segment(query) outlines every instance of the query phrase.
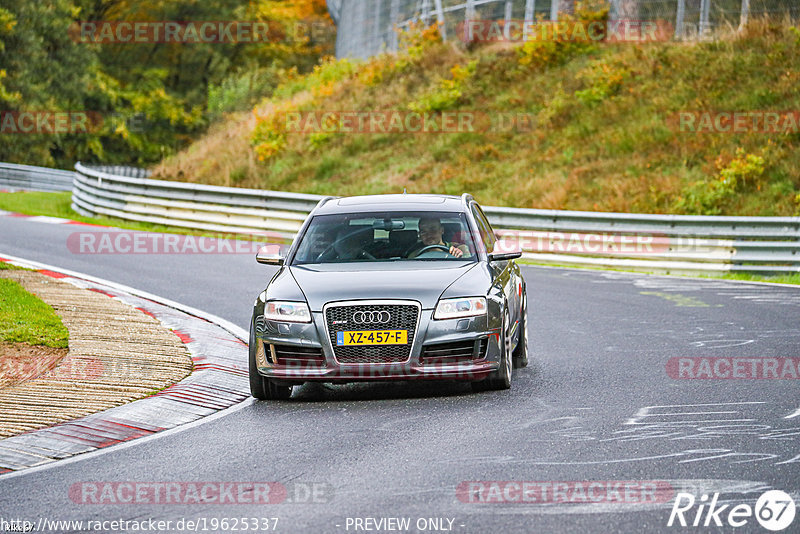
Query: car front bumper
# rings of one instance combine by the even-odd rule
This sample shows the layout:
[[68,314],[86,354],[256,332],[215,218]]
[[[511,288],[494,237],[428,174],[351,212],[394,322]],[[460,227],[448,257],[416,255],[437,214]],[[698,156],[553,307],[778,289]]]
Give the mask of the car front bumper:
[[[481,380],[500,367],[500,326],[487,315],[460,319],[432,320],[433,309],[422,309],[407,361],[387,363],[342,363],[338,361],[325,325],[323,312],[312,312],[312,323],[290,323],[261,320],[255,321],[256,343],[256,364],[260,375],[288,384],[298,384],[306,381],[343,382],[393,380],[451,380],[472,381]],[[472,355],[455,361],[431,359],[429,348],[455,344],[466,346],[471,342],[475,345]],[[282,353],[279,349],[296,351],[315,356],[306,360],[289,360],[280,357]]]

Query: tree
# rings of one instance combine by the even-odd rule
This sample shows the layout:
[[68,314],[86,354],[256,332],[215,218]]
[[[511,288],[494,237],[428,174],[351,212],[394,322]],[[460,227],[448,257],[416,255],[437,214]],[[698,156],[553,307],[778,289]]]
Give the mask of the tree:
[[[333,27],[322,0],[50,0],[42,2],[0,0],[0,112],[86,110],[101,118],[88,133],[71,134],[7,135],[0,133],[0,161],[71,167],[76,159],[114,163],[148,164],[180,148],[202,132],[211,119],[206,114],[210,94],[237,94],[237,98],[225,100],[219,109],[240,109],[269,94],[286,70],[308,70],[332,49],[333,33],[324,29]],[[193,42],[95,43],[82,41],[76,30],[79,21],[174,21],[269,21],[271,38],[266,42]],[[234,83],[241,92],[214,91]]]

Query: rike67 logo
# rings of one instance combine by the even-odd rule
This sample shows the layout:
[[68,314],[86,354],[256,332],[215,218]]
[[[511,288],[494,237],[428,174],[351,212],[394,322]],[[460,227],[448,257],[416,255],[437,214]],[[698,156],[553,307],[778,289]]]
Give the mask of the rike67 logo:
[[[795,517],[796,510],[794,501],[790,495],[780,490],[770,490],[761,495],[758,499],[754,508],[747,504],[718,504],[719,493],[715,493],[709,502],[709,495],[702,495],[698,503],[694,495],[687,493],[677,493],[667,525],[672,526],[676,524],[683,527],[714,526],[721,527],[725,524],[732,527],[740,527],[746,525],[754,517],[763,528],[772,531],[782,531],[791,525]],[[695,510],[695,504],[699,504]]]

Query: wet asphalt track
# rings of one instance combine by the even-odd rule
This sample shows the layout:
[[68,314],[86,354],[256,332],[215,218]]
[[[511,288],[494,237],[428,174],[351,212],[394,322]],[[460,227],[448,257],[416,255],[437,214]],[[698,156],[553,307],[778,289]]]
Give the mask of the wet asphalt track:
[[[173,434],[70,463],[0,481],[0,519],[100,520],[199,519],[246,517],[279,517],[277,532],[357,532],[347,518],[410,518],[412,533],[419,518],[452,519],[452,532],[765,532],[752,517],[744,528],[667,528],[671,504],[511,504],[461,502],[455,490],[464,481],[665,481],[678,492],[720,494],[720,501],[752,504],[765,489],[776,488],[800,497],[800,383],[796,380],[673,380],[665,369],[671,357],[800,357],[800,288],[781,287],[615,273],[524,267],[529,297],[531,367],[516,371],[511,391],[473,394],[468,385],[447,383],[363,384],[296,388],[291,402],[255,402],[216,420]],[[80,255],[66,249],[68,235],[93,228],[44,224],[0,216],[0,252],[108,279],[213,313],[246,328],[252,303],[273,270],[256,264],[252,255]],[[279,481],[301,494],[305,484],[329,489],[319,503],[299,502],[268,505],[161,504],[77,505],[67,495],[71,485],[85,481]],[[800,516],[787,531],[800,532]]]

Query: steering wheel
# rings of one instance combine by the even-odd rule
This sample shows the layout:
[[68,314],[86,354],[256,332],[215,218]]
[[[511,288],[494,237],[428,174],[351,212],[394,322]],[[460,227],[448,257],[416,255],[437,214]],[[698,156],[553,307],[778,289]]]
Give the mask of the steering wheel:
[[369,252],[365,250],[362,249],[357,256],[361,256],[364,258],[371,260],[375,260],[377,258]]
[[418,257],[424,253],[430,250],[439,249],[445,251],[450,256],[450,248],[444,245],[438,244],[433,245],[429,245],[424,247],[417,252],[415,257]]

